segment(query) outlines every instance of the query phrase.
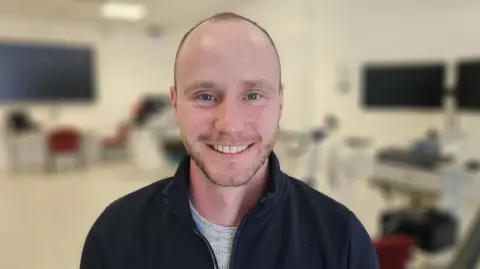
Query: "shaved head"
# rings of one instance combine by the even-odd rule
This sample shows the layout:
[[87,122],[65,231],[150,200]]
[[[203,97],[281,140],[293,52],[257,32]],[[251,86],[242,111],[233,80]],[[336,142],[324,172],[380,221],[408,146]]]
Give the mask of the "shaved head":
[[[251,25],[258,30],[256,33],[251,36],[252,40],[257,42],[261,45],[266,46],[271,46],[276,56],[278,64],[278,68],[280,76],[279,81],[279,87],[281,84],[281,67],[279,54],[275,44],[272,38],[268,32],[262,27],[255,22],[247,18],[237,14],[229,12],[221,12],[223,13],[218,13],[202,21],[190,29],[182,38],[177,50],[174,65],[174,82],[177,86],[177,69],[179,57],[184,46],[184,44],[188,42],[192,33],[198,28],[203,25],[208,23],[223,22],[231,21],[232,22],[242,22],[247,23]],[[214,41],[212,36],[206,36],[202,41],[204,45],[213,44]]]

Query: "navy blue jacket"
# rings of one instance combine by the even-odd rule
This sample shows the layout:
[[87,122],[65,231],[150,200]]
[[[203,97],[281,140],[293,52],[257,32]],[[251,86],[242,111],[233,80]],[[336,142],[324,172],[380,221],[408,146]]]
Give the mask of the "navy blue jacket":
[[[345,207],[281,171],[277,157],[273,153],[269,159],[269,179],[263,196],[241,222],[234,240],[230,264],[230,269],[369,269],[378,269],[377,259],[370,237],[354,214]],[[190,161],[188,157],[183,160],[174,176],[157,182],[123,197],[109,205],[96,221],[88,234],[82,254],[80,269],[216,269],[216,262],[213,251],[206,240],[197,230],[190,211],[188,190]]]

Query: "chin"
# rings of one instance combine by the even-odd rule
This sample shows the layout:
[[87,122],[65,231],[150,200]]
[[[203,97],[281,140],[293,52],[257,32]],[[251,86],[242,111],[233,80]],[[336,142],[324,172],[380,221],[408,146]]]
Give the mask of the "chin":
[[252,178],[251,176],[237,176],[239,175],[233,176],[222,176],[210,175],[207,177],[209,181],[215,185],[223,187],[239,187],[248,184]]
[[[246,184],[250,180],[251,176],[245,172],[246,169],[242,169],[239,167],[233,167],[230,165],[222,165],[221,163],[205,160],[204,159],[203,168],[203,173],[207,176],[208,180],[216,185],[223,186],[237,186]],[[243,174],[239,171],[244,171]]]
[[204,163],[204,171],[209,181],[218,186],[229,187],[237,187],[245,185],[249,183],[253,178],[257,172],[263,165],[264,163],[260,164],[260,160],[255,160],[256,162],[228,164],[226,165],[221,163],[215,162],[214,163],[210,162]]

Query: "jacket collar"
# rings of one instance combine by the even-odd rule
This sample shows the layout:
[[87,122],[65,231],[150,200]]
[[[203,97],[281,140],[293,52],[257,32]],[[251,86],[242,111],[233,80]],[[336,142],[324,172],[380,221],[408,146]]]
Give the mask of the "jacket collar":
[[[194,222],[190,212],[189,197],[190,165],[190,157],[187,156],[181,161],[171,182],[164,191],[164,200],[176,214],[194,227]],[[268,159],[268,181],[267,181],[264,193],[257,204],[257,210],[254,212],[259,219],[264,216],[269,212],[280,202],[285,193],[287,185],[286,175],[281,171],[279,161],[275,153],[273,151]]]

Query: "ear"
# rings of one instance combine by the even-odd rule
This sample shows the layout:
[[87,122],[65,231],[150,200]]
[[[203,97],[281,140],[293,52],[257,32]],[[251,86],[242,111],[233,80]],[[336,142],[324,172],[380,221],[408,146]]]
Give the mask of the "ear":
[[172,107],[173,108],[176,122],[178,123],[178,105],[177,101],[178,99],[177,92],[177,88],[176,90],[175,86],[171,86],[170,89],[170,100]]

